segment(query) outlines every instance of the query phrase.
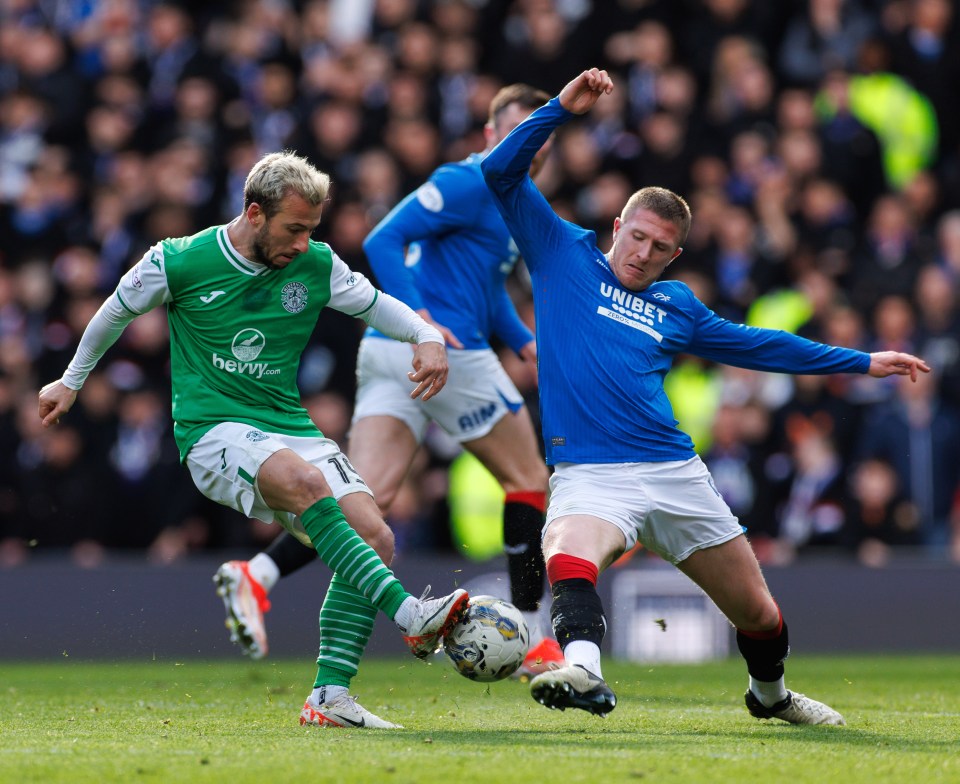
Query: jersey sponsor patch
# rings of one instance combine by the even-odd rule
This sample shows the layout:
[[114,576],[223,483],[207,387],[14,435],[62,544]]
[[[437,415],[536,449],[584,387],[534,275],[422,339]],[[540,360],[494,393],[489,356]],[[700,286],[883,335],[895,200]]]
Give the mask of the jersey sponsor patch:
[[245,433],[246,439],[254,443],[263,441],[268,439],[268,436],[260,430],[250,430]]
[[416,192],[418,202],[427,210],[433,212],[440,212],[444,206],[444,202],[442,194],[437,186],[431,182],[427,182],[418,188]]
[[598,314],[645,333],[651,336],[659,343],[663,341],[663,335],[647,325],[634,320],[638,317],[632,312],[617,308],[619,312],[600,306],[596,309]]
[[597,313],[650,335],[659,343],[663,341],[663,336],[655,327],[664,322],[667,312],[636,294],[625,291],[605,283],[600,283],[600,290],[601,296],[609,300],[610,306],[606,307],[602,305],[598,307]]
[[138,262],[132,271],[131,276],[131,280],[133,287],[139,290],[143,290],[143,283],[140,274],[140,263]]
[[242,330],[235,335],[232,342],[231,350],[234,356],[239,360],[243,362],[248,362],[257,358],[265,346],[265,336],[258,329],[248,328]]
[[281,293],[281,303],[284,309],[291,313],[296,314],[301,312],[306,308],[308,299],[308,289],[304,284],[298,281],[292,281],[283,286]]

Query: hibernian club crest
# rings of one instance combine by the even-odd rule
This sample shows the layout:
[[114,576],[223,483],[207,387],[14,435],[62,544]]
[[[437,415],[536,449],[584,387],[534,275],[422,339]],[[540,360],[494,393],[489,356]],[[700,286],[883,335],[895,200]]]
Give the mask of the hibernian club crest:
[[281,291],[281,302],[284,309],[291,313],[299,313],[305,309],[308,299],[308,290],[305,285],[296,281],[285,284]]

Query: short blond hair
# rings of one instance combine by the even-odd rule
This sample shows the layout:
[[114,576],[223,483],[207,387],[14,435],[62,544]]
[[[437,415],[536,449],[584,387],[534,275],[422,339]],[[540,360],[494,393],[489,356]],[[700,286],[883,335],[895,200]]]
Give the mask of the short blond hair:
[[516,104],[524,109],[535,110],[549,101],[551,96],[544,91],[523,83],[514,83],[500,89],[492,100],[489,109],[487,125],[495,126],[498,119],[509,106]]
[[686,239],[690,229],[692,218],[690,207],[682,197],[666,188],[654,186],[648,186],[633,193],[623,207],[620,218],[621,222],[626,221],[632,213],[639,209],[644,209],[652,212],[659,217],[675,224],[679,230],[680,236],[679,240],[681,245]]
[[257,203],[268,217],[278,213],[282,199],[292,193],[299,195],[312,206],[320,205],[327,197],[331,182],[329,175],[317,169],[306,158],[296,155],[292,150],[265,154],[250,170],[244,183],[244,210],[253,203]]

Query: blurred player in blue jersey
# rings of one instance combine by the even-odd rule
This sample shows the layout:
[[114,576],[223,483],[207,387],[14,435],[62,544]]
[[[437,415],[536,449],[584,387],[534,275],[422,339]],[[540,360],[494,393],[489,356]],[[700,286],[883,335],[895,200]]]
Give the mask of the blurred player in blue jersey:
[[[359,349],[357,398],[347,452],[358,473],[365,478],[384,514],[390,508],[429,424],[433,420],[484,464],[506,491],[502,526],[513,602],[524,613],[531,628],[532,646],[520,673],[530,676],[563,659],[556,640],[537,633],[536,611],[544,591],[544,566],[541,541],[548,471],[537,446],[537,435],[521,395],[506,373],[489,342],[494,335],[526,361],[536,363],[536,342],[512,304],[504,283],[518,259],[517,250],[479,170],[482,158],[514,127],[550,96],[521,83],[502,88],[492,101],[485,131],[487,149],[462,161],[439,167],[424,185],[403,199],[372,231],[363,246],[382,289],[404,302],[439,329],[447,341],[450,370],[444,394],[427,402],[410,398],[409,385],[410,350],[369,329]],[[268,590],[283,576],[312,561],[316,555],[292,537],[283,536],[249,562],[232,561],[221,566],[216,578],[236,640],[252,657],[260,658],[268,650],[262,615]],[[538,171],[550,143],[546,143],[527,165],[532,176]]]
[[552,622],[564,653],[565,665],[536,676],[531,683],[532,697],[549,708],[580,708],[602,716],[614,709],[617,698],[602,678],[599,648],[607,626],[596,587],[598,574],[638,541],[673,564],[700,586],[732,623],[750,676],[745,700],[751,715],[801,724],[844,724],[843,716],[826,705],[785,688],[783,662],[789,652],[787,628],[740,525],[718,493],[690,438],[679,430],[662,383],[675,355],[683,353],[754,370],[801,374],[864,373],[881,377],[930,371],[921,359],[899,352],[866,353],[812,342],[781,331],[752,328],[722,319],[700,302],[683,282],[656,280],[680,254],[692,220],[684,199],[662,187],[643,188],[632,195],[613,224],[613,245],[606,255],[597,248],[595,234],[558,217],[526,173],[541,144],[564,122],[589,110],[614,85],[605,71],[592,69],[571,80],[558,95],[524,121],[483,160],[483,175],[532,275],[537,334],[542,431],[549,465],[554,465],[543,547],[553,597]]

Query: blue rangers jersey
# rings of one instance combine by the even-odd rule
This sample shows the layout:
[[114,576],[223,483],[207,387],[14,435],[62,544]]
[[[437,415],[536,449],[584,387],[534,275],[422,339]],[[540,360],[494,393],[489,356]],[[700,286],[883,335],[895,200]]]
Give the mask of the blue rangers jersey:
[[518,251],[483,181],[480,166],[481,156],[476,154],[460,162],[438,167],[425,184],[407,196],[378,224],[364,242],[364,249],[381,288],[416,310],[426,308],[436,322],[450,329],[467,349],[489,349],[491,335],[495,335],[517,353],[534,336],[519,317],[504,285],[518,258]]
[[864,352],[817,343],[782,331],[750,327],[721,318],[699,301],[684,283],[660,280],[639,293],[623,289],[596,243],[596,234],[558,217],[527,174],[532,157],[555,128],[572,116],[554,98],[514,129],[482,162],[483,175],[532,275],[539,363],[539,386],[542,429],[548,463],[658,462],[689,459],[695,455],[692,440],[680,430],[662,384],[676,354],[687,353],[730,365],[762,371],[811,374],[868,371],[871,357]]

